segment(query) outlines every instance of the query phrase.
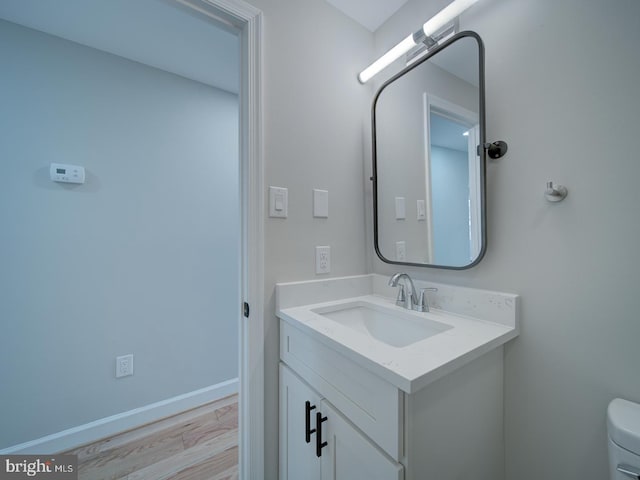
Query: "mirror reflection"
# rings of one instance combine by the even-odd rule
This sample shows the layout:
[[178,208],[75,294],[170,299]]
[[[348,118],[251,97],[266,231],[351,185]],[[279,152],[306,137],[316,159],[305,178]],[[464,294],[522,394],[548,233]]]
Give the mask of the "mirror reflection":
[[455,268],[466,268],[478,262],[484,250],[483,200],[484,190],[483,156],[478,155],[477,145],[483,143],[480,79],[480,39],[468,32],[455,36],[433,55],[404,71],[381,88],[374,103],[374,150],[376,249],[382,260],[391,263],[403,263]]

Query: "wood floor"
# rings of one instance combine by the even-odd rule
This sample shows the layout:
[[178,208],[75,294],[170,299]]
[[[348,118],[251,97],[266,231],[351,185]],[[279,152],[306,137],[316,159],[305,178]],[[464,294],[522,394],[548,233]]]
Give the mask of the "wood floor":
[[196,409],[69,451],[65,453],[78,455],[79,480],[223,480],[238,479],[238,418],[237,395],[233,395]]

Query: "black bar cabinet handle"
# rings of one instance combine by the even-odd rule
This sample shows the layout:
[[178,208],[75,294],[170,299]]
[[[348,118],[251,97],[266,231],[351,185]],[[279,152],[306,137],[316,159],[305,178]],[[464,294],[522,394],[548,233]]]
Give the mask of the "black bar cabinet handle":
[[321,458],[321,451],[323,447],[327,446],[328,443],[322,441],[322,423],[327,420],[327,417],[323,417],[321,412],[316,412],[316,430],[317,428],[316,437],[316,456]]
[[311,419],[311,410],[313,410],[317,407],[315,405],[311,405],[310,401],[305,401],[305,439],[306,443],[311,443],[311,435],[316,432],[316,429],[310,429]]

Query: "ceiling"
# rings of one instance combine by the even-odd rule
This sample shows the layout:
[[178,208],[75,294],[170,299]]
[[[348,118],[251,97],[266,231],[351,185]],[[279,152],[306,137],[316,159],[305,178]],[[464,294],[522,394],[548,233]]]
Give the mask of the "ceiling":
[[463,134],[470,128],[433,112],[431,112],[430,124],[431,144],[434,146],[442,147],[464,152],[468,152],[468,137]]
[[[363,26],[374,32],[409,0],[325,0]],[[478,78],[477,55],[470,49],[451,46],[445,54],[435,55],[431,61],[440,67],[474,86],[478,87]]]
[[[236,34],[227,27],[219,25],[172,0],[45,0],[0,0],[0,18],[167,71],[234,93],[239,91],[239,40]],[[325,0],[342,12],[373,32],[405,4],[409,0]],[[473,84],[478,82],[474,78],[474,72],[466,72],[468,62],[458,61],[450,54],[451,65],[444,64],[445,57],[436,62],[442,67]]]
[[15,23],[163,70],[234,93],[239,91],[240,53],[240,43],[237,34],[228,27],[212,23],[210,19],[174,1],[158,0],[0,0],[0,18]]
[[409,0],[325,0],[329,3],[371,31],[374,32],[388,19]]

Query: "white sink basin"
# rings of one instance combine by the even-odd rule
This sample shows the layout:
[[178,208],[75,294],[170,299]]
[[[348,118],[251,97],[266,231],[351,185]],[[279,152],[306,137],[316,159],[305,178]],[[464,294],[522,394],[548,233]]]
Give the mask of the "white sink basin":
[[351,329],[391,346],[400,348],[405,347],[454,327],[426,318],[424,313],[405,313],[363,301],[360,301],[313,309],[311,311]]

